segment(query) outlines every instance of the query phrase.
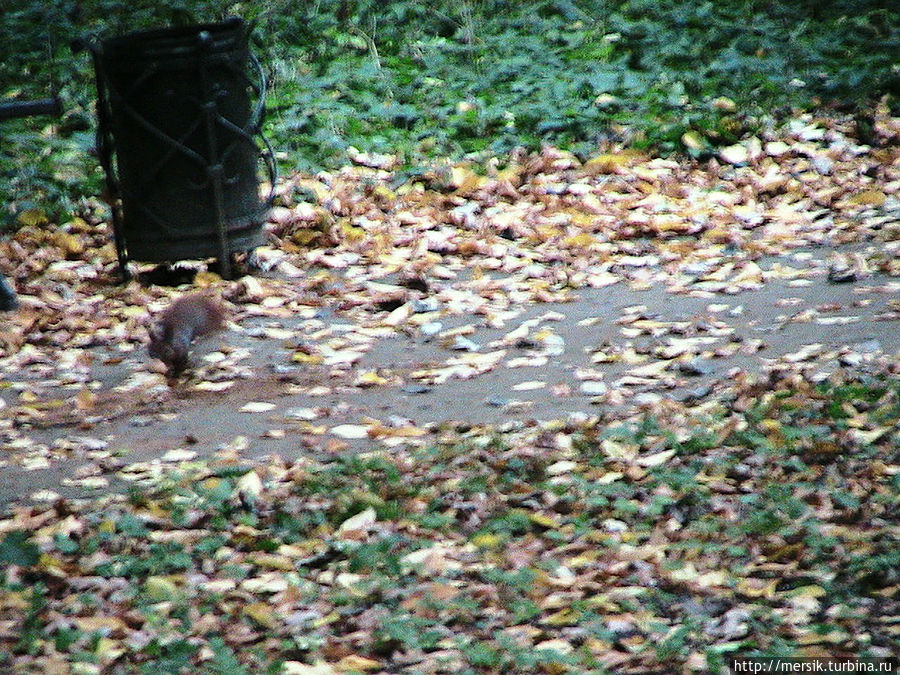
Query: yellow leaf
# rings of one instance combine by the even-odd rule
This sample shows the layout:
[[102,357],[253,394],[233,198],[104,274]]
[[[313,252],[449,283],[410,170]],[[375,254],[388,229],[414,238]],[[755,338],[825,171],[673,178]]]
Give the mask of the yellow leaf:
[[360,374],[355,381],[356,386],[365,387],[377,386],[386,384],[390,381],[374,371],[367,371]]
[[391,311],[386,318],[382,321],[382,325],[393,327],[399,326],[407,321],[413,313],[413,309],[411,303],[407,302]]
[[338,533],[342,533],[360,530],[367,530],[370,526],[374,525],[377,520],[377,515],[373,507],[369,507],[364,510],[349,518],[342,522],[338,529]]
[[855,438],[863,444],[873,444],[883,437],[887,434],[893,431],[893,427],[880,427],[867,431],[861,430],[853,430],[852,432]]
[[192,388],[198,391],[221,392],[225,391],[234,385],[234,381],[228,381],[216,382],[204,381],[196,384]]
[[304,353],[306,352],[296,351],[291,355],[291,361],[295,363],[308,364],[313,365],[322,363],[323,359],[322,355]]
[[194,285],[199,288],[206,288],[222,280],[220,275],[204,269],[196,274],[193,281]]
[[798,587],[785,594],[791,597],[810,597],[815,598],[827,596],[827,591],[822,587],[817,585],[807,585]]
[[88,633],[102,631],[107,634],[124,634],[127,630],[126,624],[120,619],[116,617],[100,616],[92,616],[90,617],[77,617],[72,619],[79,630]]
[[839,644],[847,640],[848,636],[845,632],[835,630],[825,634],[821,634],[813,632],[800,634],[796,639],[797,644],[809,647],[813,645],[830,644]]
[[259,413],[271,411],[277,407],[274,403],[266,402],[251,401],[238,408],[238,412],[255,413]]
[[516,186],[520,185],[521,179],[522,167],[512,163],[511,165],[497,172],[497,179],[503,181],[507,181]]
[[702,136],[695,131],[692,130],[684,133],[681,138],[683,145],[690,150],[699,151],[703,149],[704,143]]
[[[574,208],[568,208],[563,210],[563,211],[569,218],[571,224],[580,228],[593,228],[597,222],[597,218],[594,214],[585,212]],[[593,195],[587,195],[583,198],[593,197]]]
[[688,563],[679,569],[671,570],[670,575],[671,579],[677,581],[692,582],[696,580],[699,575],[693,563]]
[[63,566],[63,561],[60,559],[45,553],[40,556],[38,568],[47,574],[59,577],[66,577],[66,572]]
[[211,477],[204,480],[202,484],[204,490],[211,491],[218,489],[221,484],[221,479],[215,477]]
[[737,107],[735,102],[731,99],[723,96],[717,98],[712,101],[713,108],[725,112],[734,112]]
[[620,173],[622,168],[628,165],[629,159],[628,155],[618,154],[601,154],[588,160],[584,165],[584,171],[590,175]]
[[264,628],[271,629],[275,628],[278,624],[278,620],[271,606],[262,602],[256,602],[244,607],[243,613]]
[[243,496],[258,497],[262,491],[263,487],[262,481],[259,476],[255,471],[250,471],[240,478],[237,484],[237,488]]
[[310,622],[310,627],[315,629],[335,622],[340,620],[341,616],[336,610],[326,615]]
[[727,243],[731,241],[734,236],[733,228],[722,226],[715,226],[703,233],[703,238],[715,243]]
[[345,241],[352,244],[362,242],[366,237],[366,232],[362,228],[353,226],[346,222],[341,222],[340,227],[342,236]]
[[763,282],[763,273],[761,268],[755,263],[749,262],[730,280],[734,283],[748,282]]
[[78,410],[89,410],[93,408],[96,400],[96,396],[86,388],[82,388],[76,396],[75,399],[75,405]]
[[640,447],[635,444],[625,443],[616,441],[608,438],[601,441],[601,448],[608,457],[612,459],[621,459],[632,460],[637,454]]
[[339,660],[335,665],[336,669],[343,672],[358,671],[367,671],[376,670],[381,668],[381,664],[374,660],[357,655],[348,655]]
[[451,184],[460,192],[470,192],[476,190],[484,185],[487,181],[486,177],[480,176],[475,173],[467,166],[458,165],[451,168]]
[[181,462],[190,461],[196,458],[197,454],[195,451],[178,448],[176,448],[166,452],[161,458],[161,461],[166,462]]
[[593,102],[595,106],[601,107],[605,107],[615,103],[619,100],[616,96],[606,93],[601,93],[595,98]]
[[552,614],[541,620],[541,624],[555,627],[571,625],[576,625],[581,617],[581,612],[571,607],[568,607]]
[[723,571],[712,571],[699,575],[696,580],[696,583],[703,588],[714,586],[724,586],[729,582],[729,577],[727,573]]
[[765,419],[760,422],[760,426],[766,431],[771,432],[776,432],[781,430],[781,425],[778,420],[770,419]]
[[560,526],[559,522],[555,519],[545,514],[536,513],[529,514],[530,521],[542,527],[550,529],[558,529]]
[[119,640],[114,640],[104,637],[97,641],[94,651],[95,656],[104,664],[110,664],[121,656],[126,651]]
[[369,434],[369,425],[346,424],[342,424],[331,428],[330,430],[333,435],[345,439],[361,439],[368,438]]
[[396,194],[391,190],[387,187],[383,185],[379,185],[374,188],[372,195],[377,198],[381,199],[385,201],[392,201],[396,200]]
[[208,593],[219,594],[223,594],[232,590],[237,586],[236,581],[229,579],[219,579],[200,583],[198,586]]
[[575,569],[579,569],[592,566],[592,565],[596,564],[599,554],[597,551],[590,551],[574,557],[568,560],[567,565],[570,568]]
[[775,590],[780,580],[774,579],[768,582],[759,579],[743,578],[738,581],[736,588],[738,593],[749,598],[763,598],[770,599],[775,596]]
[[174,599],[178,593],[176,585],[170,580],[164,577],[156,576],[151,576],[146,579],[143,589],[144,593],[151,602],[160,602]]
[[731,146],[725,147],[720,149],[719,154],[720,158],[726,162],[732,164],[745,164],[749,159],[749,153],[748,148],[740,144],[736,144]]
[[44,211],[37,209],[29,209],[19,213],[17,219],[19,223],[25,226],[37,226],[45,224],[49,221]]
[[501,540],[497,535],[489,533],[484,533],[474,536],[471,540],[472,544],[480,548],[496,548],[502,544]]
[[80,255],[84,250],[84,245],[80,238],[67,232],[56,232],[52,238],[53,243],[63,251],[67,257]]
[[7,591],[0,592],[0,609],[9,610],[25,610],[28,606],[28,600],[23,593]]
[[686,233],[694,226],[691,222],[679,216],[663,214],[663,215],[654,216],[652,220],[652,225],[655,230],[661,233]]
[[886,196],[881,190],[865,190],[850,197],[848,201],[852,204],[857,205],[878,207],[883,205],[886,200]]
[[563,244],[567,247],[572,248],[588,248],[595,244],[597,240],[593,234],[584,232],[568,237],[563,240]]
[[296,244],[300,246],[307,246],[316,240],[321,234],[318,230],[303,228],[295,231],[291,236],[291,240]]
[[424,436],[428,434],[428,430],[413,426],[390,427],[379,424],[375,424],[368,429],[367,435],[371,438],[383,438],[387,437],[394,438],[412,438]]
[[624,477],[624,474],[621,472],[612,471],[614,472],[608,472],[598,477],[595,481],[597,484],[604,485],[610,484],[619,480]]

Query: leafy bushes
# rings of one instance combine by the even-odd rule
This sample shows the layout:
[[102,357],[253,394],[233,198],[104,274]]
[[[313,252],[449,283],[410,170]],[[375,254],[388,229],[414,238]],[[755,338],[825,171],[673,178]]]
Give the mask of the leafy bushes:
[[[0,93],[40,97],[56,82],[70,115],[88,120],[93,89],[88,58],[72,58],[68,50],[71,39],[92,32],[106,36],[151,26],[220,19],[226,11],[242,15],[255,25],[254,40],[271,82],[267,128],[287,170],[310,169],[342,163],[351,144],[363,150],[399,152],[410,164],[430,156],[504,152],[517,145],[532,149],[551,142],[587,154],[605,140],[623,141],[664,152],[681,151],[684,132],[694,131],[707,147],[730,142],[761,124],[766,115],[801,107],[838,104],[855,110],[886,94],[896,107],[899,74],[891,66],[900,41],[899,12],[873,0],[779,3],[769,0],[692,3],[643,0],[544,1],[520,4],[496,1],[406,0],[386,4],[370,0],[336,0],[314,3],[242,2],[223,9],[220,3],[97,0],[36,2],[0,1],[8,38],[0,43]],[[34,154],[33,148],[6,139],[0,164],[6,183],[28,186],[35,182],[17,156]],[[96,191],[95,183],[49,181],[58,190],[37,189],[39,199]],[[45,121],[4,122],[3,131],[36,133]],[[2,196],[22,198],[22,187]]]

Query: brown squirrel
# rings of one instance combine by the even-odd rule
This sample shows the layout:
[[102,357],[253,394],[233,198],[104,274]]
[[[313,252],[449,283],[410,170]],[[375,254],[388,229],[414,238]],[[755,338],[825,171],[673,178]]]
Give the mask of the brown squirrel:
[[210,334],[223,328],[225,319],[225,311],[221,304],[209,297],[196,293],[179,298],[163,312],[161,316],[149,329],[150,338],[149,351],[150,356],[161,360],[167,367],[169,375],[176,375],[189,366],[188,354],[189,346],[194,339]]

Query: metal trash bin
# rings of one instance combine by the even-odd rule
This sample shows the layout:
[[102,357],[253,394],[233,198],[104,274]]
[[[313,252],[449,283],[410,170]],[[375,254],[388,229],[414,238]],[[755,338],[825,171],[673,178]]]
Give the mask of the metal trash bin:
[[[120,268],[127,278],[127,259],[155,262],[217,257],[226,278],[231,276],[230,257],[233,252],[248,251],[264,242],[262,227],[271,199],[260,198],[258,168],[262,159],[273,187],[277,177],[272,150],[260,132],[264,114],[265,85],[262,70],[248,50],[248,32],[242,19],[234,18],[222,22],[136,32],[88,44],[94,57],[98,94],[98,149],[113,207],[113,221]],[[256,70],[257,81],[250,77],[250,66]]]

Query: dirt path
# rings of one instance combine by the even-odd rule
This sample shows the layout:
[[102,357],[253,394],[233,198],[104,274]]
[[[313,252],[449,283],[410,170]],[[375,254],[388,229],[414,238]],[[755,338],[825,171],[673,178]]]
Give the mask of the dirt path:
[[363,153],[340,170],[284,178],[265,230],[270,245],[257,250],[258,273],[228,283],[209,273],[193,282],[221,295],[233,314],[229,330],[196,350],[193,375],[171,386],[146,357],[147,324],[182,291],[154,283],[118,285],[108,223],[98,214],[53,227],[26,224],[0,243],[0,257],[23,305],[0,326],[0,500],[90,496],[213,453],[238,463],[278,454],[289,458],[433,442],[446,424],[508,428],[577,416],[609,420],[662,405],[681,406],[683,416],[695,417],[723,402],[720,414],[728,415],[734,383],[783,369],[815,381],[838,370],[895,372],[900,346],[900,157],[900,120],[880,111],[872,146],[858,141],[853,120],[801,117],[782,128],[766,130],[704,161],[655,158],[627,151],[584,160],[552,147],[480,169],[464,161],[410,180]]
[[[292,362],[299,340],[275,336],[311,335],[308,317],[246,318],[224,334],[225,362],[238,364],[238,375],[224,392],[196,391],[197,380],[185,381],[168,390],[157,376],[144,387],[128,381],[146,368],[146,353],[140,351],[121,357],[102,348],[95,350],[89,380],[97,383],[83,412],[70,405],[79,385],[48,382],[27,369],[7,375],[8,385],[0,394],[7,405],[0,502],[32,498],[77,497],[126,486],[122,476],[137,476],[225,449],[237,460],[258,460],[274,453],[285,457],[362,450],[374,443],[430,442],[444,423],[511,426],[578,415],[603,415],[667,397],[697,405],[727,395],[729,384],[739,372],[763,377],[773,368],[788,366],[824,376],[839,368],[865,369],[896,360],[900,345],[896,310],[900,283],[877,274],[843,284],[826,279],[825,248],[801,253],[791,263],[804,272],[797,280],[769,278],[755,288],[737,293],[707,292],[700,286],[676,294],[657,282],[640,291],[623,283],[572,291],[570,301],[516,305],[512,300],[503,316],[450,314],[420,325],[418,330],[382,332],[367,342],[352,366],[342,363],[341,348],[332,353],[332,364],[298,365]],[[359,328],[328,307],[314,320],[315,336],[324,331],[346,351],[340,336],[359,335]],[[70,402],[30,418],[20,411],[26,393]],[[758,260],[762,273],[775,277],[785,259]],[[447,286],[466,289],[468,280]]]

